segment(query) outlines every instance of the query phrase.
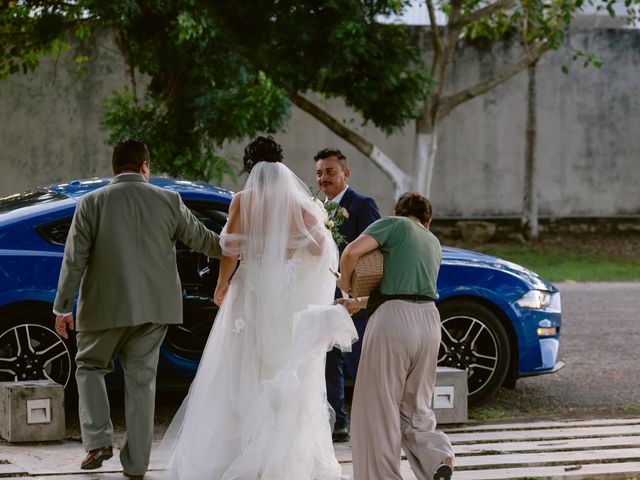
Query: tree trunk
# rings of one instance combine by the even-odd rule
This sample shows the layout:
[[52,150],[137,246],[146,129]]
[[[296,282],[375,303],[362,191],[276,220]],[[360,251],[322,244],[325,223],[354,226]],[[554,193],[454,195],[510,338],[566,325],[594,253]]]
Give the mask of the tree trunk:
[[119,49],[123,56],[125,64],[125,71],[130,84],[133,97],[135,102],[138,102],[137,89],[137,84],[135,72],[135,67],[130,46],[125,33],[121,30],[114,29],[114,38]]
[[524,235],[531,240],[537,240],[539,235],[538,216],[538,210],[535,159],[536,127],[537,114],[536,113],[536,97],[537,93],[536,74],[537,60],[528,66],[527,110],[526,119],[525,152],[524,187],[523,210],[522,226]]
[[424,132],[416,131],[415,148],[415,158],[416,176],[412,183],[415,190],[423,194],[429,199],[431,196],[431,187],[434,167],[436,159],[438,136],[437,130],[434,128],[430,131]]

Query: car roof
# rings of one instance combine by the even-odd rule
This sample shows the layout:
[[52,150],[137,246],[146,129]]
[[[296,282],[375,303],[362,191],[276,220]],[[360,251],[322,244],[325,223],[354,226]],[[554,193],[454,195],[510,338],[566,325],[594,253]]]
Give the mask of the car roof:
[[[150,177],[150,183],[159,187],[178,192],[185,198],[192,199],[202,198],[210,200],[212,195],[219,200],[229,202],[233,192],[201,181],[178,179],[166,177]],[[95,177],[93,178],[72,180],[68,182],[48,185],[41,185],[36,188],[38,188],[55,192],[72,198],[76,198],[109,184],[113,177]]]
[[[28,195],[39,197],[38,201],[20,206],[16,205],[15,209],[0,211],[0,226],[23,220],[44,214],[56,215],[56,212],[73,208],[80,197],[110,183],[112,177],[93,177],[95,178],[73,180],[68,182],[38,186],[26,192],[8,196],[3,198],[8,199],[14,197],[18,200],[21,196]],[[214,202],[226,205],[230,204],[233,192],[199,181],[177,179],[165,177],[151,177],[150,183],[159,187],[178,192],[185,201],[199,201]]]

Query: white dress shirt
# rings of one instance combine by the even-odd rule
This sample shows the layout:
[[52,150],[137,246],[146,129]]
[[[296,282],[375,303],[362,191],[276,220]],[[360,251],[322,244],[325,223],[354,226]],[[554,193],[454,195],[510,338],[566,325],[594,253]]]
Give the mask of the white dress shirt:
[[332,199],[328,199],[328,198],[325,199],[325,203],[335,203],[339,204],[344,195],[346,191],[349,187],[347,184],[346,187],[337,195]]

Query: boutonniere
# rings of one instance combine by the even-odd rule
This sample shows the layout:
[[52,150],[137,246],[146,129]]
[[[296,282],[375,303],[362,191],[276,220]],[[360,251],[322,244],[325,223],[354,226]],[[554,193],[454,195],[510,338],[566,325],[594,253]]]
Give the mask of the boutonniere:
[[325,203],[320,200],[316,195],[313,198],[314,203],[320,208],[323,213],[324,221],[325,225],[330,232],[334,241],[338,245],[346,244],[347,242],[345,237],[339,232],[338,228],[345,220],[349,218],[349,213],[347,209],[336,203],[331,202]]

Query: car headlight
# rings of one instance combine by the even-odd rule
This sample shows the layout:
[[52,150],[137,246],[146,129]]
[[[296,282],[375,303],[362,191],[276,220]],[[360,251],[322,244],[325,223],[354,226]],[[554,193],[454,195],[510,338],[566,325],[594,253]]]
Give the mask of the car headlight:
[[545,308],[549,305],[551,298],[550,292],[539,290],[530,290],[524,295],[516,302],[520,307],[525,308],[540,310]]

